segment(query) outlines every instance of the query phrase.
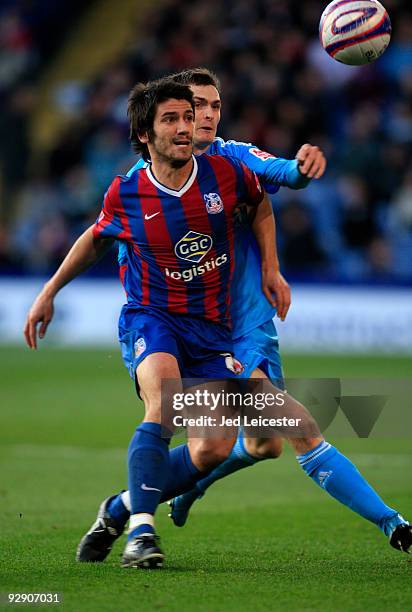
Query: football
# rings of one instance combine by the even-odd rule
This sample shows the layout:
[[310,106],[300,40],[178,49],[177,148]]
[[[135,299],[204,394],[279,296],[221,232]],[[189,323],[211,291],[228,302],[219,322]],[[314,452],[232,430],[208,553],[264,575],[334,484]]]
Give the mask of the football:
[[325,9],[321,17],[319,27],[319,34],[321,43],[326,52],[334,59],[345,64],[354,65],[362,65],[373,62],[382,55],[390,42],[391,32],[391,23],[387,12],[383,5],[376,0],[334,0]]

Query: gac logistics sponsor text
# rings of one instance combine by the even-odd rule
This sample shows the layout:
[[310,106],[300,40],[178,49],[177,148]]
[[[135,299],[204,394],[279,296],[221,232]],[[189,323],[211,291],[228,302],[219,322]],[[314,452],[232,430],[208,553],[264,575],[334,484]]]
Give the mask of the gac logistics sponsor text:
[[222,254],[214,259],[210,259],[203,264],[186,269],[182,271],[165,269],[165,274],[171,278],[175,280],[182,280],[186,282],[190,282],[194,278],[197,276],[201,276],[206,273],[224,264],[229,260],[226,254]]
[[204,275],[208,272],[218,268],[228,262],[228,255],[224,253],[210,259],[199,265],[197,265],[209,252],[212,249],[213,243],[211,236],[192,231],[189,231],[185,236],[176,243],[174,250],[177,258],[193,263],[192,267],[182,270],[171,270],[167,267],[164,269],[165,275],[175,280],[182,280],[189,283],[195,277]]

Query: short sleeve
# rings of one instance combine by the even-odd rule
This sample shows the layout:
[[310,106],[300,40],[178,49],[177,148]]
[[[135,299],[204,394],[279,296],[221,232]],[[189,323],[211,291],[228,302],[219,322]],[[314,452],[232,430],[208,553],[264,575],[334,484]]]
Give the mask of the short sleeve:
[[119,190],[120,182],[120,177],[116,177],[105,194],[102,208],[100,213],[93,228],[93,234],[95,238],[107,238],[120,239],[124,237],[124,229],[122,221],[121,207]]

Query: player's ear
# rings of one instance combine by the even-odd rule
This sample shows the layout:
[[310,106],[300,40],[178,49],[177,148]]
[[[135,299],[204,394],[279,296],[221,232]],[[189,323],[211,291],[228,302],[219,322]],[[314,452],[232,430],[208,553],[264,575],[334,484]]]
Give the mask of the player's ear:
[[141,142],[145,144],[147,144],[149,141],[149,136],[147,131],[137,134],[140,141]]

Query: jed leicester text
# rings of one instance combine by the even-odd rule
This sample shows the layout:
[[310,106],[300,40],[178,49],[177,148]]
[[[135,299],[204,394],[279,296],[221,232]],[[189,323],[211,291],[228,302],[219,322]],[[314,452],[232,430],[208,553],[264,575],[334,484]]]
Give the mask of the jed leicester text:
[[267,418],[260,416],[251,418],[249,415],[241,415],[231,418],[223,416],[219,419],[214,417],[202,415],[194,418],[186,417],[182,415],[175,415],[173,418],[173,424],[177,427],[226,427],[230,426],[241,427],[298,427],[303,419],[299,418],[290,418],[285,416],[277,418]]

